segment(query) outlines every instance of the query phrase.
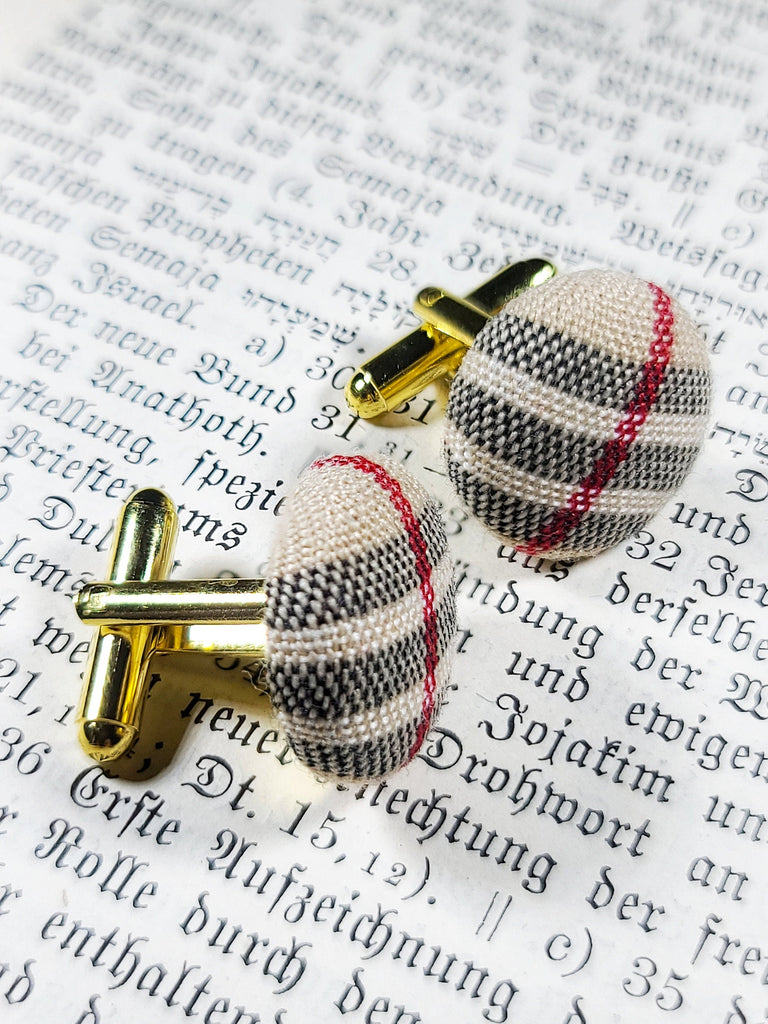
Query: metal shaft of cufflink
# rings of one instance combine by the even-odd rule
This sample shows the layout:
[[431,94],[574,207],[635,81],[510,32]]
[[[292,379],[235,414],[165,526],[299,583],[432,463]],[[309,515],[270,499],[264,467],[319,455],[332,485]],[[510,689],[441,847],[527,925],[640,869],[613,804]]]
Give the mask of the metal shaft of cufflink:
[[138,735],[147,689],[149,660],[154,654],[173,652],[246,655],[252,661],[265,655],[266,631],[263,621],[266,599],[264,580],[224,579],[175,582],[165,579],[172,565],[178,522],[174,505],[162,491],[150,488],[136,492],[126,504],[119,519],[108,582],[86,585],[74,600],[79,618],[99,629],[91,646],[78,716],[81,745],[90,756],[99,761],[115,760],[128,751]]
[[466,352],[487,320],[499,313],[506,303],[523,292],[552,278],[556,272],[554,265],[543,259],[533,259],[509,265],[462,299],[439,288],[428,287],[421,290],[414,303],[414,311],[425,321],[422,325],[367,362],[353,375],[346,388],[346,402],[359,417],[368,419],[396,409],[398,405],[414,397],[435,380],[455,374]]

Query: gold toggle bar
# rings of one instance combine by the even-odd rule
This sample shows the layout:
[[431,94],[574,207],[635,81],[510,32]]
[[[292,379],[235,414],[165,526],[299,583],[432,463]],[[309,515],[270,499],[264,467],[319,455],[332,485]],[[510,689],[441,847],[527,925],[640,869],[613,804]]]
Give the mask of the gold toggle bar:
[[[77,717],[81,744],[90,756],[98,760],[113,760],[131,748],[139,729],[142,708],[146,695],[148,659],[159,639],[158,627],[148,624],[127,631],[102,626],[92,644],[84,676],[85,682]],[[173,503],[162,491],[150,488],[135,493],[125,505],[118,521],[108,580],[117,584],[125,580],[143,580],[165,577],[171,568],[178,521]]]
[[[425,319],[425,323],[368,361],[354,373],[346,388],[346,400],[351,409],[360,417],[368,419],[393,410],[403,402],[413,398],[429,384],[440,378],[454,376],[468,348],[487,319],[499,313],[506,303],[524,291],[543,283],[555,275],[557,269],[548,260],[534,259],[508,265],[461,300],[437,288],[422,289],[414,306],[416,312]],[[438,302],[438,298],[451,298],[456,305],[452,307]],[[440,306],[441,316],[433,316],[433,307]]]

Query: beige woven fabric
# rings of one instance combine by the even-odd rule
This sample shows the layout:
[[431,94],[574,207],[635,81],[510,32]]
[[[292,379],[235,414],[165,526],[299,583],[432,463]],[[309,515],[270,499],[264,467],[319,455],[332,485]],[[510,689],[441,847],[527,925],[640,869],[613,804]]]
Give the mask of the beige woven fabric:
[[700,449],[707,423],[711,386],[708,355],[703,337],[683,308],[655,285],[616,271],[594,270],[560,276],[515,298],[482,330],[468,352],[451,387],[444,445],[449,475],[464,504],[489,527],[521,550],[553,558],[574,559],[594,554],[630,536],[647,522],[679,487]]
[[275,545],[268,588],[268,656],[270,693],[279,718],[296,755],[319,775],[349,781],[376,779],[399,768],[417,754],[438,706],[449,674],[451,646],[457,625],[453,573],[443,524],[437,506],[416,480],[391,461],[360,456],[336,456],[313,464],[298,483]]

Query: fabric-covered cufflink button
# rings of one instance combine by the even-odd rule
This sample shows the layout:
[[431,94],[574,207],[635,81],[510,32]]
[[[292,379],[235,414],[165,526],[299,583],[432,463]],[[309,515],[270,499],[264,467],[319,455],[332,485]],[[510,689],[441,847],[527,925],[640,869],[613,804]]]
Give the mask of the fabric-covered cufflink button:
[[[520,550],[550,558],[574,559],[598,553],[632,535],[652,517],[682,483],[702,445],[709,411],[711,382],[706,342],[687,313],[656,285],[611,269],[582,271],[556,277],[550,263],[531,261],[506,268],[495,279],[494,295],[482,295],[482,288],[463,301],[434,288],[422,290],[414,307],[425,320],[424,330],[434,362],[441,359],[444,373],[455,374],[449,393],[444,445],[449,477],[464,505],[486,525]],[[354,392],[365,395],[375,388],[380,407],[390,408],[404,397],[405,376],[378,387],[374,359],[351,381],[347,397],[364,414]]]
[[456,619],[453,575],[444,526],[436,503],[414,478],[388,462],[375,462],[363,456],[337,456],[314,463],[300,481],[274,547],[267,593],[269,692],[284,730],[298,756],[321,773],[346,778],[371,778],[390,773],[411,759],[422,743],[446,683]]
[[178,522],[174,506],[163,492],[150,488],[136,492],[122,510],[108,583],[88,584],[75,599],[79,616],[99,628],[92,643],[78,718],[81,742],[88,753],[99,761],[114,760],[131,748],[138,734],[146,695],[149,657],[159,652],[236,653],[263,664],[266,687],[296,757],[320,776],[352,783],[380,778],[407,764],[420,749],[440,704],[449,675],[456,616],[454,579],[444,526],[437,505],[418,482],[389,460],[353,455],[319,459],[306,470],[288,504],[274,545],[269,579],[168,580]]

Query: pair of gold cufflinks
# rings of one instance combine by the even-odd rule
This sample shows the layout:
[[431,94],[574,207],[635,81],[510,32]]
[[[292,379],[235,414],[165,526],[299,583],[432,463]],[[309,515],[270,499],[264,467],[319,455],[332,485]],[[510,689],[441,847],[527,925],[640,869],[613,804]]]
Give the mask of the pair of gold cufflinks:
[[[268,692],[296,755],[318,774],[347,781],[377,778],[407,763],[423,743],[446,684],[456,617],[451,565],[439,508],[418,482],[392,463],[356,455],[319,459],[301,479],[278,533],[269,580],[168,581],[177,526],[174,505],[162,492],[149,488],[132,496],[122,512],[108,583],[86,586],[75,601],[80,618],[98,627],[87,668],[79,718],[82,745],[97,760],[112,760],[127,752],[138,734],[151,656],[165,651],[233,652],[266,661]],[[451,378],[443,446],[448,475],[463,504],[494,532],[522,551],[566,559],[596,554],[638,531],[683,481],[702,443],[712,386],[705,341],[683,309],[656,285],[620,272],[597,270],[557,276],[551,263],[535,259],[512,265],[462,299],[435,287],[420,291],[414,307],[425,323],[356,372],[347,387],[348,404],[365,419],[390,411],[440,377]]]

